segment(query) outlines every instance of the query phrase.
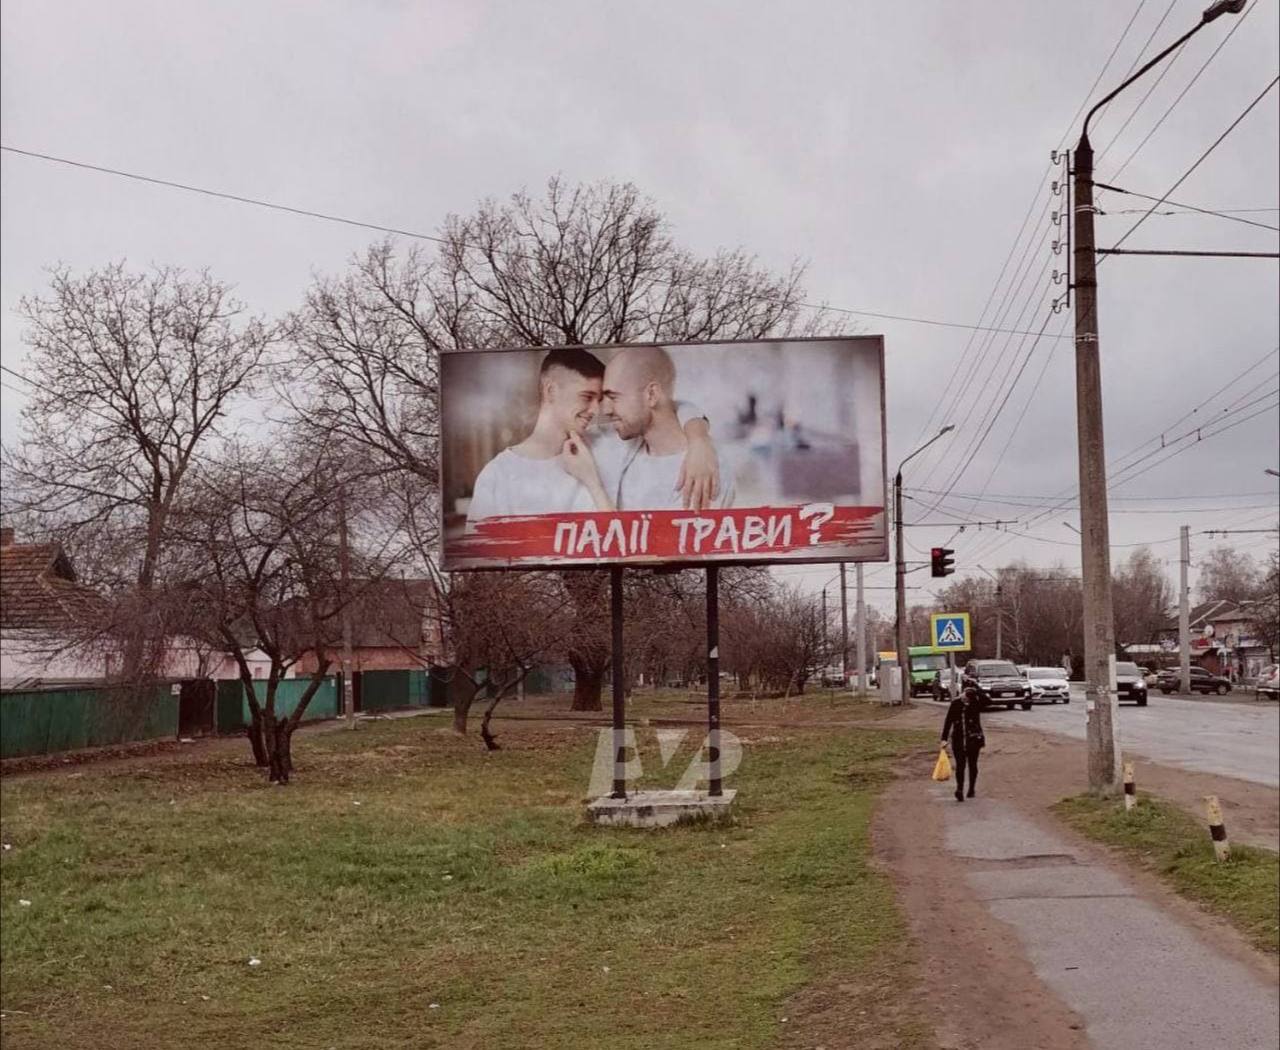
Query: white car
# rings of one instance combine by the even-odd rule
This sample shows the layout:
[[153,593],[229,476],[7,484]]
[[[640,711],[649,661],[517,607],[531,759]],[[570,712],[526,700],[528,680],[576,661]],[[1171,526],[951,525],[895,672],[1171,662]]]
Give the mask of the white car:
[[1280,700],[1280,665],[1270,665],[1262,670],[1256,685],[1256,695],[1258,699],[1267,698],[1274,700]]
[[1034,703],[1070,703],[1069,681],[1065,669],[1058,667],[1027,667],[1025,675],[1031,687],[1031,696]]

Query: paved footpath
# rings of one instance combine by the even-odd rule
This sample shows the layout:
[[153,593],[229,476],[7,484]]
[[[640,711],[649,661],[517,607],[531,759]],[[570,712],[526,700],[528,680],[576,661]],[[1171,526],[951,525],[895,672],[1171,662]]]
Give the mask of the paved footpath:
[[[1280,785],[1280,705],[1264,701],[1225,703],[1167,697],[1155,692],[1145,708],[1123,703],[1120,708],[1119,729],[1122,750],[1161,763],[1201,772],[1244,779],[1274,787]],[[1071,705],[1037,705],[1031,711],[989,712],[983,716],[993,724],[1023,727],[1085,739],[1085,707],[1082,690],[1073,687]]]
[[1026,817],[1008,801],[980,798],[956,804],[949,785],[930,784],[932,805],[945,806],[945,849],[954,856],[966,882],[991,915],[1012,927],[1038,977],[1082,1019],[1091,1045],[1106,1050],[1222,1050],[1273,1050],[1280,1045],[1280,992],[1257,971],[1219,952],[1188,926],[1140,897],[1127,878],[1092,861],[1086,851]]

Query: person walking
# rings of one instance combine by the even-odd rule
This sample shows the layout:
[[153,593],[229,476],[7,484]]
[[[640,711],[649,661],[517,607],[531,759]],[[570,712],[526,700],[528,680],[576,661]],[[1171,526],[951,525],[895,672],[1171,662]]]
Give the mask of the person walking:
[[949,743],[957,782],[955,797],[958,802],[965,799],[964,786],[966,767],[968,771],[968,788],[967,797],[974,798],[980,752],[986,742],[980,719],[981,702],[977,692],[972,688],[965,688],[961,695],[950,703],[942,730],[941,739],[944,746]]

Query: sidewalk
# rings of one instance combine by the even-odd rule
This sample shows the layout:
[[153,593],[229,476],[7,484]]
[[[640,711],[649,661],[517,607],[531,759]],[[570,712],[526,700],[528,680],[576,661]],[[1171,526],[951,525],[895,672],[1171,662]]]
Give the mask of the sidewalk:
[[1039,978],[1085,1022],[1085,1033],[1095,1046],[1109,1050],[1165,1050],[1172,1046],[1192,1050],[1226,1047],[1272,1050],[1280,1043],[1280,994],[1254,969],[1213,949],[1192,930],[1142,898],[1130,880],[1097,862],[1070,841],[1024,818],[1011,804],[984,798],[956,804],[951,785],[930,785],[930,802],[951,810],[946,815],[945,848],[955,859],[972,893],[994,917],[1012,928]]
[[[872,828],[877,859],[894,880],[918,950],[922,991],[933,1012],[938,1045],[951,1050],[1157,1050],[1232,1047],[1274,1049],[1280,1042],[1277,959],[1257,952],[1235,930],[1174,893],[1154,875],[1136,869],[1065,827],[1047,809],[1055,800],[1082,790],[1083,744],[1035,731],[989,727],[977,799],[956,803],[952,784],[936,784],[927,778],[936,752],[922,752],[884,794]],[[1258,838],[1273,837],[1261,824],[1275,823],[1275,791],[1258,785],[1163,769],[1160,777],[1181,793],[1232,788],[1258,820]],[[1139,782],[1155,788],[1157,768],[1142,763]],[[932,721],[928,711],[905,712],[903,722]]]

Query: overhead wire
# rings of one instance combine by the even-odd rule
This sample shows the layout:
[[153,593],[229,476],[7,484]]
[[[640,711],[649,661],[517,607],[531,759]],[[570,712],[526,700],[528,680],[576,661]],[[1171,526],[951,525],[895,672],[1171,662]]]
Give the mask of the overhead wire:
[[1214,151],[1280,81],[1280,74],[1270,81],[1267,85],[1214,141],[1152,206],[1143,216],[1139,219],[1112,245],[1110,250],[1117,248],[1127,240],[1146,221],[1159,205],[1165,202],[1168,198]]
[[[1229,212],[1203,208],[1173,201],[1167,198],[1160,198],[1107,184],[1095,182],[1096,187],[1120,194],[1132,196],[1151,201],[1168,204],[1184,211],[1164,212],[1154,214],[1171,215],[1182,214],[1187,212],[1213,216],[1274,232],[1280,232],[1280,227],[1252,220],[1242,218]],[[1125,214],[1126,211],[1099,212],[1101,214]],[[1136,209],[1138,213],[1144,209]]]
[[1253,0],[1214,49],[1153,126],[1130,154],[1108,177],[1114,180],[1123,172],[1155,133],[1164,123],[1230,40],[1241,27],[1257,5],[1258,0]]
[[[1059,141],[1063,144],[1107,72],[1145,5],[1146,0],[1139,0],[1118,38],[1071,118]],[[1015,254],[1024,232],[1027,228],[1027,219],[1033,213],[1035,202],[1055,166],[1052,160],[1040,176],[1023,220],[1005,258],[979,319],[980,323],[1001,282],[1011,260]],[[927,431],[937,417],[937,411],[947,399],[948,392],[956,390],[954,382],[971,350],[973,340],[972,336],[957,357],[951,378],[943,387],[921,431],[921,436]],[[934,449],[926,450],[924,458],[926,463],[935,460]],[[1042,221],[1046,206],[1036,224]],[[957,403],[953,396],[951,404]]]
[[[0,145],[0,151],[210,197],[353,227],[445,245],[452,243],[440,236],[279,203],[90,163],[7,145]],[[936,327],[981,331],[990,330],[983,326],[936,318],[929,318],[890,312],[846,307],[800,300],[793,302],[795,306],[819,312],[823,311],[857,317],[868,317]],[[791,301],[774,296],[750,292],[743,294],[757,301],[784,304]],[[495,252],[505,257],[536,261],[535,257],[519,252],[503,250]],[[653,278],[652,283],[661,286],[671,286],[673,282]],[[1006,334],[1016,335],[1027,333],[1012,331]]]

